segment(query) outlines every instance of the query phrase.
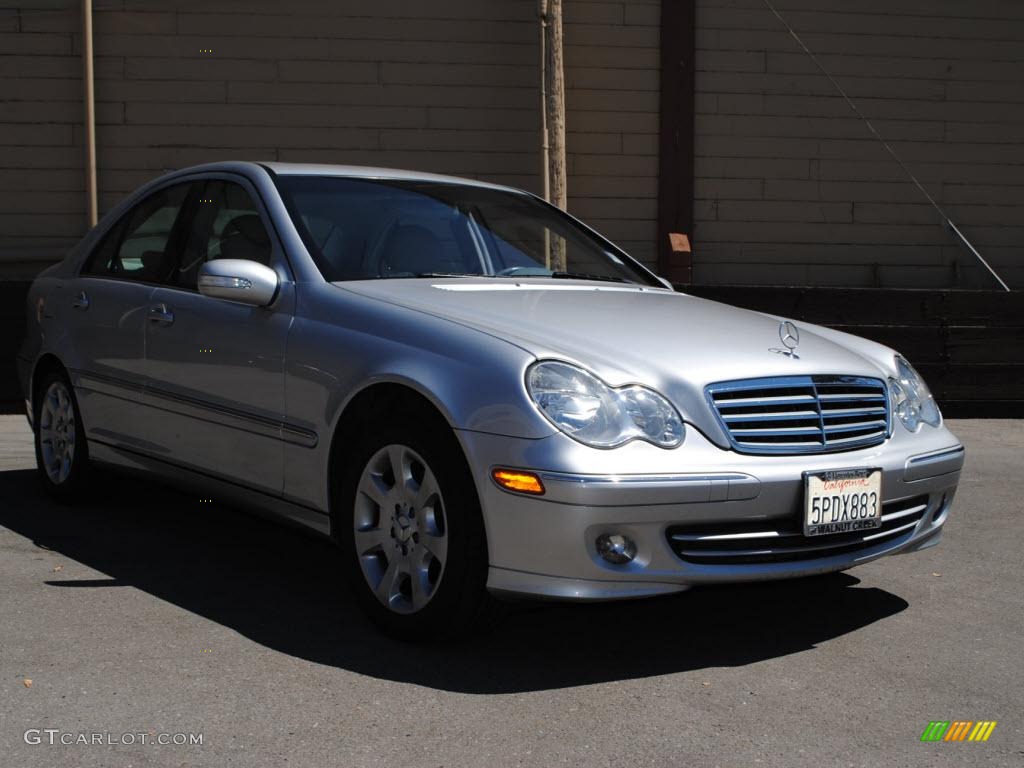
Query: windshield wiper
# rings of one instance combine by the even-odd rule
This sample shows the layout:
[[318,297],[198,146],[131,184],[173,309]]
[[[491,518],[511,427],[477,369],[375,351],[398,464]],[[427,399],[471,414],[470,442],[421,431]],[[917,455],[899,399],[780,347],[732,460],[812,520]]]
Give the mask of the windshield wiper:
[[573,279],[623,283],[632,282],[620,277],[582,273],[556,271],[549,274],[538,275],[534,274],[493,274],[437,272],[402,272],[379,276],[379,279],[454,278],[500,278],[547,277],[557,279]]
[[454,278],[481,277],[485,275],[470,273],[425,272],[402,272],[386,275],[381,275],[378,279],[402,279],[425,278]]
[[623,278],[619,277],[593,274],[556,271],[551,274],[551,278],[560,279],[572,279],[591,280],[623,283],[630,282]]

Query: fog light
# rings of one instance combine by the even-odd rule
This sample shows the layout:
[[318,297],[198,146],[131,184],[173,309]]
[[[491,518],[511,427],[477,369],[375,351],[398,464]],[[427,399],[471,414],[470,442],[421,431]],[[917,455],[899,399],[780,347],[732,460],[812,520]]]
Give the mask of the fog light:
[[609,563],[620,565],[627,564],[635,558],[637,550],[634,542],[629,538],[620,534],[601,534],[596,540],[596,548],[600,556]]

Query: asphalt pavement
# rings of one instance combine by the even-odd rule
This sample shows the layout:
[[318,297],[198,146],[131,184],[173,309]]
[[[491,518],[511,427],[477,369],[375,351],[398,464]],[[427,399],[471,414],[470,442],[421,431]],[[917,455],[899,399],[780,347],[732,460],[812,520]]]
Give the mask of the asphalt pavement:
[[[110,476],[99,499],[83,507],[61,507],[44,498],[35,475],[30,432],[22,417],[0,417],[0,767],[45,766],[388,767],[621,766],[1024,766],[1024,465],[1024,421],[951,421],[969,451],[961,487],[942,545],[924,552],[881,560],[827,579],[698,589],[671,598],[604,605],[519,604],[491,635],[452,645],[418,647],[383,638],[366,622],[340,584],[331,546],[301,532],[143,480]],[[920,741],[929,721],[997,721],[987,743]]]

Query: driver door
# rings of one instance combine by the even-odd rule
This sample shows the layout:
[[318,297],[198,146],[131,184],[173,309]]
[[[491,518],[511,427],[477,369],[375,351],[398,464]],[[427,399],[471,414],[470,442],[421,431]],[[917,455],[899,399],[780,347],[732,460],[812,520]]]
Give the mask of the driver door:
[[[284,359],[286,342],[293,315],[294,289],[282,249],[255,190],[241,177],[219,176],[199,182],[186,247],[169,280],[151,294],[146,326],[146,387],[144,398],[152,425],[149,436],[168,461],[263,492],[279,495],[283,488]],[[197,291],[197,276],[202,262],[219,258],[249,259],[269,265],[279,273],[280,289],[271,307],[256,307],[205,296]]]

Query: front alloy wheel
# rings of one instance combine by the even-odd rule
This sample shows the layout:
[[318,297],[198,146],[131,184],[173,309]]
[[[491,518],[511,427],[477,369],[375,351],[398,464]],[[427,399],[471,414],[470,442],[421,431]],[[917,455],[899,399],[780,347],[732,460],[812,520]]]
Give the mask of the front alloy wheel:
[[340,548],[343,569],[356,601],[378,626],[401,639],[419,641],[455,636],[492,625],[501,612],[486,590],[488,550],[479,498],[467,461],[451,427],[438,415],[424,407],[392,402],[368,409],[361,423],[348,429],[347,441],[332,459],[332,533]]
[[353,520],[355,545],[363,576],[375,596],[385,607],[397,613],[414,613],[424,608],[436,594],[444,574],[448,548],[444,501],[434,473],[424,459],[409,446],[390,443],[377,451],[363,468],[355,499]]

